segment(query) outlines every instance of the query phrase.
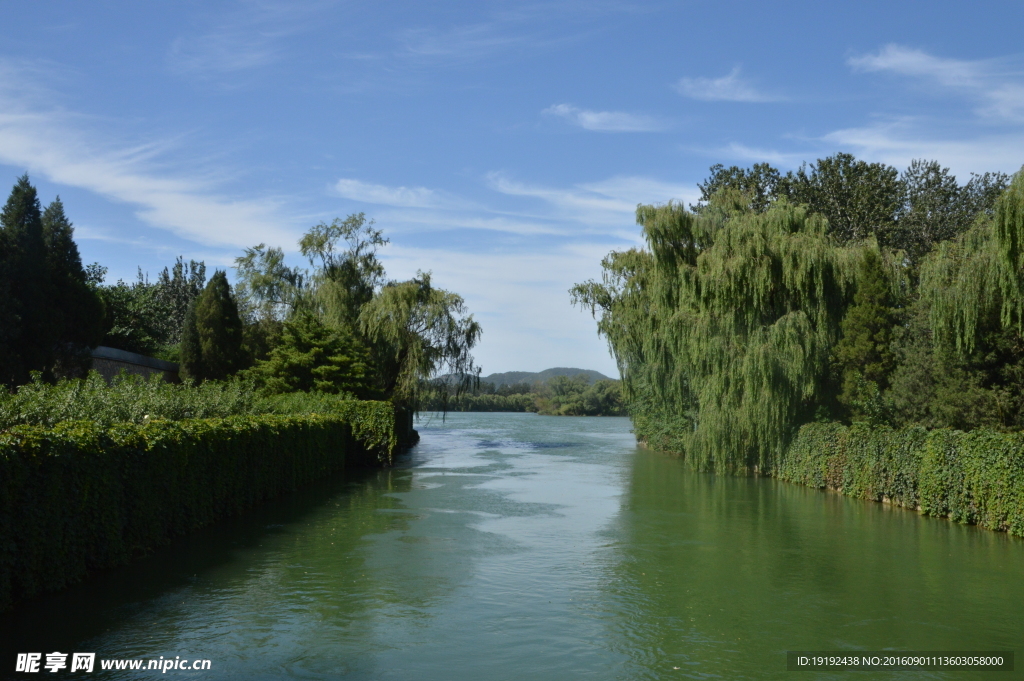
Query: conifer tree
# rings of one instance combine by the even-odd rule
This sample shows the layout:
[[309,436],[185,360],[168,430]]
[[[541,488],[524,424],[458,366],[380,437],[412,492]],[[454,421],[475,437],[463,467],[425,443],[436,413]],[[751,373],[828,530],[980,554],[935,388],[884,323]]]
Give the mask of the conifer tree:
[[242,368],[242,325],[231,289],[224,272],[219,270],[213,276],[201,294],[189,309],[182,335],[181,368],[186,377],[198,380],[221,380]]
[[80,375],[89,368],[90,361],[89,350],[101,342],[105,332],[103,304],[96,291],[88,284],[87,275],[82,266],[80,255],[73,238],[73,226],[66,216],[61,200],[58,196],[46,209],[42,216],[43,237],[46,249],[46,258],[49,277],[53,287],[55,322],[58,327],[58,341],[55,350],[55,361],[52,371],[56,377]]
[[842,372],[842,391],[839,401],[853,408],[856,416],[865,409],[864,403],[888,388],[890,375],[895,367],[895,357],[892,344],[896,320],[890,285],[894,278],[886,274],[882,258],[876,249],[869,247],[864,250],[858,273],[855,296],[841,324],[842,337],[836,347],[836,354]]
[[5,295],[2,320],[4,351],[0,358],[0,383],[12,386],[26,383],[29,379],[29,372],[35,370],[42,371],[51,367],[59,332],[53,302],[53,293],[46,261],[46,253],[40,204],[36,191],[25,174],[18,179],[0,215],[0,275],[3,279],[0,289]]
[[283,324],[280,341],[270,352],[267,359],[259,362],[245,373],[269,393],[280,393],[302,391],[317,391],[331,393],[350,393],[361,399],[368,399],[374,396],[370,356],[366,347],[350,332],[328,328],[315,316],[308,312],[301,312]]

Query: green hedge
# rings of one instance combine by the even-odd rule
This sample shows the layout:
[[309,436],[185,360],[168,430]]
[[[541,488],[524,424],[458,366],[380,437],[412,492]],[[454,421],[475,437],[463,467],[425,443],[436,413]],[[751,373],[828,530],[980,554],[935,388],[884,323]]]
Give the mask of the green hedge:
[[88,422],[66,422],[50,429],[22,425],[0,434],[0,611],[17,601],[79,581],[89,572],[122,564],[166,541],[305,484],[350,464],[389,464],[395,444],[395,413],[390,403],[361,402],[329,414],[240,416],[212,419],[173,421],[156,420],[144,425],[121,424],[105,429]]
[[871,428],[863,425],[817,424],[804,425],[772,473],[782,479],[814,487],[835,489],[847,495],[919,509],[922,513],[1024,536],[1024,434],[979,430],[968,432],[945,430]]

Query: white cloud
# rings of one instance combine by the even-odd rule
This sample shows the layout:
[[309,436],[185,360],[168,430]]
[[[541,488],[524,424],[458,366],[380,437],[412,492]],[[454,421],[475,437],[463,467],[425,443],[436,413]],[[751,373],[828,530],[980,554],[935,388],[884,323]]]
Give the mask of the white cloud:
[[404,53],[411,57],[457,59],[461,60],[478,59],[499,51],[505,50],[521,44],[527,40],[525,36],[512,34],[504,31],[499,23],[482,23],[473,25],[456,26],[446,30],[439,30],[432,28],[407,29],[396,35]]
[[285,220],[280,217],[282,202],[271,198],[240,199],[218,194],[210,189],[211,177],[199,178],[173,175],[157,165],[176,146],[173,142],[163,141],[132,147],[116,145],[84,131],[82,117],[47,108],[41,104],[39,90],[27,92],[19,86],[23,76],[18,68],[3,63],[0,71],[4,76],[0,91],[0,162],[43,175],[54,182],[91,191],[108,199],[137,206],[137,216],[149,224],[204,245],[247,246],[257,242],[284,243],[293,241]]
[[685,200],[695,195],[695,191],[688,187],[643,177],[618,176],[599,182],[578,184],[569,189],[543,187],[515,181],[498,172],[493,172],[487,175],[491,188],[508,195],[538,198],[553,206],[564,219],[570,219],[590,225],[595,224],[631,225],[637,204],[643,203],[664,203],[670,200]]
[[421,231],[425,227],[441,231],[447,231],[459,229],[469,229],[504,233],[513,235],[524,236],[553,235],[566,236],[572,232],[563,225],[545,218],[525,219],[504,216],[488,217],[485,211],[457,214],[449,212],[422,210],[398,210],[380,214],[379,222],[391,225],[393,231]]
[[425,207],[442,207],[448,202],[440,197],[432,190],[422,187],[407,187],[403,186],[395,187],[367,183],[354,179],[339,179],[334,187],[335,191],[343,197],[356,201],[387,206],[424,208]]
[[808,160],[803,152],[780,152],[776,150],[752,147],[741,143],[732,142],[725,147],[715,151],[715,157],[722,155],[730,158],[734,158],[757,162],[767,162],[781,167],[798,166],[802,161]]
[[864,72],[888,72],[909,77],[927,80],[942,87],[960,92],[978,101],[977,113],[983,117],[1010,122],[1024,122],[1024,86],[1018,73],[1002,68],[1000,60],[961,60],[933,56],[923,51],[894,44],[890,44],[873,54],[851,57],[847,62],[854,70]]
[[822,137],[820,141],[832,149],[843,149],[869,160],[882,162],[901,168],[908,166],[912,160],[921,158],[938,160],[964,181],[972,172],[979,173],[989,171],[1016,172],[1024,161],[1021,151],[1024,147],[1024,131],[1019,130],[1003,134],[974,135],[955,139],[943,139],[921,132],[913,119],[904,119],[885,123],[837,130]]
[[692,78],[688,77],[681,78],[675,86],[676,90],[687,97],[704,101],[766,102],[779,101],[780,97],[760,92],[750,83],[740,78],[740,68],[736,67],[727,75],[716,79],[701,77]]
[[587,130],[610,132],[650,132],[664,130],[666,125],[651,116],[619,112],[608,112],[584,110],[567,104],[557,104],[546,109],[541,113],[559,116]]
[[221,32],[192,37],[180,37],[173,42],[167,56],[167,62],[173,72],[183,74],[229,74],[270,64],[278,59],[280,51],[267,37],[234,31]]
[[568,291],[574,284],[601,276],[600,262],[610,249],[623,247],[610,243],[582,245],[577,244],[541,249],[527,255],[512,253],[475,253],[471,256],[448,249],[390,247],[381,254],[389,275],[400,279],[414,275],[417,270],[433,270],[435,286],[460,293],[485,332],[473,354],[485,373],[513,370],[539,371],[552,366],[576,366],[596,369],[608,375],[617,376],[615,365],[608,353],[605,341],[596,335],[596,324],[588,312],[572,307]]
[[889,71],[903,75],[932,78],[942,85],[952,87],[975,87],[980,85],[987,69],[984,62],[973,62],[936,57],[921,51],[893,44],[889,44],[876,54],[852,57],[848,59],[848,64],[856,70],[866,72]]
[[280,60],[284,55],[283,40],[316,25],[322,12],[333,4],[333,0],[323,0],[298,3],[275,0],[244,0],[237,9],[229,12],[227,17],[204,33],[187,34],[180,36],[172,42],[166,56],[166,62],[172,72],[206,78],[225,75],[237,78],[240,72],[266,66]]

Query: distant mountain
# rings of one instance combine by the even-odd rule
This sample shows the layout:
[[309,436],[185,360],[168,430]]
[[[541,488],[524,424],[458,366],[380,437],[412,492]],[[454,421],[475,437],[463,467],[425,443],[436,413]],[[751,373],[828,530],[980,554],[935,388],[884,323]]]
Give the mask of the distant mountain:
[[529,372],[515,371],[500,373],[495,373],[481,377],[480,381],[494,384],[496,388],[505,385],[521,383],[531,384],[537,382],[546,383],[555,376],[575,376],[579,374],[584,374],[589,378],[589,382],[593,383],[599,380],[606,380],[610,378],[597,371],[574,368],[557,367],[538,372]]

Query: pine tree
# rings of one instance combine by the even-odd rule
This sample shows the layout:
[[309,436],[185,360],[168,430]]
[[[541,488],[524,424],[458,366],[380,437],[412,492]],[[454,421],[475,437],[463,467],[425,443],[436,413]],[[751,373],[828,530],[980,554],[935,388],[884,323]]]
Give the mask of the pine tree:
[[46,250],[47,267],[54,294],[53,304],[58,331],[53,370],[55,376],[73,376],[82,374],[90,366],[89,350],[101,342],[105,332],[104,306],[97,292],[88,283],[87,275],[82,266],[80,255],[73,238],[73,226],[65,214],[62,202],[58,196],[46,209],[42,216],[43,237]]
[[283,325],[280,342],[271,350],[267,359],[258,363],[246,372],[265,390],[272,393],[281,393],[299,391],[317,391],[331,393],[350,393],[364,400],[373,396],[369,351],[354,335],[347,331],[330,329],[310,313],[299,313]]
[[186,376],[198,380],[223,380],[240,369],[243,360],[242,343],[242,325],[226,274],[222,271],[217,271],[186,314],[185,327],[182,332],[181,367]]
[[54,297],[46,261],[46,252],[39,198],[26,173],[18,179],[0,215],[0,275],[4,281],[0,285],[0,292],[5,294],[2,320],[4,352],[0,358],[0,383],[12,386],[26,383],[29,379],[29,372],[35,370],[43,371],[51,367],[58,338],[59,328],[53,302]]
[[866,248],[859,268],[853,304],[847,311],[841,325],[842,337],[836,347],[836,355],[841,367],[842,379],[841,402],[853,408],[856,417],[866,409],[864,403],[888,388],[889,380],[896,363],[892,345],[896,319],[890,286],[893,277],[886,274],[881,256],[876,249]]

